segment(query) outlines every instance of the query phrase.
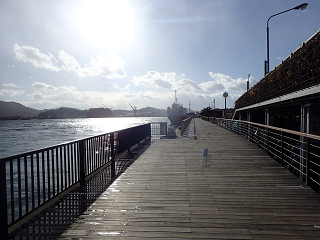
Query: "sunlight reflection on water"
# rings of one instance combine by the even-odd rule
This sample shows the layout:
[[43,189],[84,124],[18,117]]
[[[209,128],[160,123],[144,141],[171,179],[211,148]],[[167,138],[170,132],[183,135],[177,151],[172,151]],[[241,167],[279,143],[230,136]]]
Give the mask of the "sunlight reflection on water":
[[10,120],[0,121],[0,159],[6,157],[58,144],[79,139],[119,130],[130,127],[152,122],[169,122],[168,117],[125,117],[121,118],[90,118],[68,119],[45,119],[41,120],[37,119],[33,120]]

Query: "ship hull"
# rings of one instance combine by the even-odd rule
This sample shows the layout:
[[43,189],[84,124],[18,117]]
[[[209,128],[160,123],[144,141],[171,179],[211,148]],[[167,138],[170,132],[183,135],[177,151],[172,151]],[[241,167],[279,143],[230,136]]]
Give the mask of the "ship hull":
[[188,118],[188,116],[186,115],[175,116],[171,116],[169,115],[168,117],[170,121],[173,125],[180,125],[182,121]]

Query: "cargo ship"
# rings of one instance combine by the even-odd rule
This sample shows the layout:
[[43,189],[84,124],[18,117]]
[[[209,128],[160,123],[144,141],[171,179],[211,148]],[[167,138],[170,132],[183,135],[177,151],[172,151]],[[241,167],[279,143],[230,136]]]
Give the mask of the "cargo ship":
[[184,108],[183,105],[182,105],[177,102],[176,92],[178,91],[175,91],[175,101],[172,105],[172,106],[167,108],[167,115],[170,121],[173,125],[180,125],[182,121],[188,118],[187,112],[187,108]]

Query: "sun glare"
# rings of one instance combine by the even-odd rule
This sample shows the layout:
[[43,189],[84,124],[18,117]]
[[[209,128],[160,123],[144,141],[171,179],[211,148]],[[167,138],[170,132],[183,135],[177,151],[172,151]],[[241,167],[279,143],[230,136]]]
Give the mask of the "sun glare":
[[77,21],[79,24],[81,29],[86,37],[90,39],[94,43],[107,48],[112,49],[120,47],[125,45],[130,42],[133,36],[133,23],[132,12],[129,8],[125,0],[86,0],[81,7],[77,15]]

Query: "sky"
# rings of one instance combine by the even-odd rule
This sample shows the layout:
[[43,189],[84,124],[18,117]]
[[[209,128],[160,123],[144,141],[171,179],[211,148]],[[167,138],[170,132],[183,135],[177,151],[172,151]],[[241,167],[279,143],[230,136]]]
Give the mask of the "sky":
[[[236,100],[245,92],[248,78],[250,87],[264,77],[264,62],[266,58],[266,26],[268,18],[274,14],[290,9],[304,2],[297,0],[63,0],[0,0],[0,101],[14,101],[38,110],[65,107],[82,109],[106,107],[113,109],[131,110],[129,103],[139,109],[146,107],[165,109],[175,101],[175,90],[179,102],[185,107],[198,111],[209,106],[219,108],[224,108],[225,103],[224,92],[228,93],[226,100],[227,108],[233,108]],[[306,10],[293,10],[271,18],[269,22],[270,48],[270,71],[320,29],[320,0],[305,0],[309,4]]]

